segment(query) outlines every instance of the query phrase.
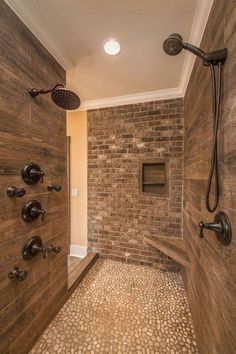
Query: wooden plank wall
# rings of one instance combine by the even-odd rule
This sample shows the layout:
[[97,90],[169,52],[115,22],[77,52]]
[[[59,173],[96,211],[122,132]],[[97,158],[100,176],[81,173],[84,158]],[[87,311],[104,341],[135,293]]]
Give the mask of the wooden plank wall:
[[211,145],[212,140],[211,90],[210,69],[203,66],[201,60],[197,58],[185,97],[185,142],[184,165],[184,239],[187,245],[189,255],[191,259],[191,266],[186,272],[186,283],[188,296],[194,322],[200,354],[232,354],[236,352],[236,236],[236,73],[236,2],[232,0],[215,0],[211,14],[201,44],[201,48],[206,51],[211,51],[222,48],[227,47],[229,51],[228,58],[223,70],[222,112],[220,127],[220,180],[221,186],[219,210],[225,211],[229,216],[232,224],[233,238],[231,245],[226,247],[220,246],[212,232],[205,232],[205,238],[200,240],[198,224],[201,220],[211,222],[216,214],[211,214],[206,211],[204,199],[209,169]]
[[[61,306],[67,294],[67,262],[68,246],[67,233],[68,227],[66,173],[66,112],[55,105],[49,95],[31,99],[26,90],[33,87],[42,88],[47,87],[57,82],[65,83],[65,72],[6,5],[4,1],[0,1],[0,353],[26,353]],[[62,246],[63,250],[60,254],[45,260],[40,256],[30,261],[23,261],[21,255],[22,247],[29,238],[37,234],[42,237],[44,244],[51,243]],[[38,220],[32,223],[24,223],[21,218],[21,209],[25,202],[32,199],[38,199],[46,210],[45,221]],[[21,169],[28,161],[33,161],[41,166],[45,173],[44,183],[33,186],[24,184],[20,176]],[[26,197],[15,199],[9,199],[4,192],[9,184],[26,188]],[[28,278],[22,282],[8,279],[8,273],[14,265],[28,271]],[[58,193],[47,192],[47,186],[50,182],[62,185],[62,191]]]

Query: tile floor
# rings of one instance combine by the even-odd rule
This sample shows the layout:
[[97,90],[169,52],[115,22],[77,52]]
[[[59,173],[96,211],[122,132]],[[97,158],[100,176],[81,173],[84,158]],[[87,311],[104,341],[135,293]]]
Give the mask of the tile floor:
[[198,353],[194,336],[191,318],[180,274],[161,271],[150,267],[128,264],[110,260],[99,259],[82,281],[59,313],[36,343],[30,353],[50,354],[59,353],[66,354],[79,353],[94,354],[99,353],[103,354],[108,353],[165,354]]

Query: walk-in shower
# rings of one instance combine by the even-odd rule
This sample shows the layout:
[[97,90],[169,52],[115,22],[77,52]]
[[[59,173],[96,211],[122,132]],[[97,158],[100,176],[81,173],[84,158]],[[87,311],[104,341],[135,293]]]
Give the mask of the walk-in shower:
[[[166,53],[171,56],[179,54],[183,48],[187,50],[196,55],[202,59],[205,66],[209,66],[211,70],[212,84],[212,100],[213,122],[213,131],[214,129],[212,149],[211,163],[206,192],[205,201],[206,207],[209,212],[214,212],[218,206],[219,196],[219,183],[218,160],[218,130],[219,124],[221,93],[222,77],[222,67],[227,57],[227,50],[226,48],[215,51],[214,52],[206,53],[199,48],[191,44],[183,42],[181,35],[174,33],[169,36],[163,43],[163,48]],[[210,193],[212,188],[213,178],[215,183],[214,188],[215,195],[213,204],[211,206],[210,199]],[[216,72],[215,68],[216,66],[218,70]]]
[[51,97],[54,103],[60,107],[67,110],[73,110],[77,109],[80,105],[80,99],[77,94],[76,95],[73,91],[66,89],[66,88],[64,84],[59,83],[57,84],[56,84],[52,87],[48,89],[37,89],[33,88],[28,91],[31,97],[35,97],[39,95],[40,94],[46,94],[51,93]]

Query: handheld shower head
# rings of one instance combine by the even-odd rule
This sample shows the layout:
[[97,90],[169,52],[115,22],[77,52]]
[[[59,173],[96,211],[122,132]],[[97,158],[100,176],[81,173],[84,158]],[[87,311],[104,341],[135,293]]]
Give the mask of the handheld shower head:
[[[213,93],[213,99],[212,103],[213,111],[214,130],[212,152],[211,165],[207,185],[206,195],[205,200],[206,207],[209,212],[214,212],[218,206],[219,196],[219,187],[218,164],[218,151],[217,144],[219,121],[220,112],[221,76],[222,67],[227,57],[227,47],[210,53],[206,53],[199,48],[191,44],[183,42],[182,37],[178,34],[174,33],[169,36],[163,43],[163,48],[166,53],[171,56],[179,54],[183,48],[194,54],[202,59],[205,66],[209,66],[211,70]],[[215,180],[215,199],[213,205],[210,204],[210,197],[212,186],[213,177]],[[218,66],[218,82],[217,82],[215,69],[214,66]]]
[[209,53],[206,53],[199,48],[191,44],[184,42],[183,41],[182,36],[176,33],[172,33],[163,43],[163,48],[166,54],[173,56],[179,54],[182,50],[183,48],[194,54],[199,57],[204,61],[204,65],[209,65],[210,63],[213,65],[217,65],[220,61],[222,64],[225,60],[227,55],[227,50],[225,49]]
[[177,55],[178,54],[182,51],[183,46],[182,45],[183,41],[182,36],[176,33],[174,33],[170,35],[169,36],[163,43],[163,48],[166,53],[167,54],[173,56]]
[[58,83],[51,88],[49,89],[42,89],[38,90],[34,88],[28,91],[31,97],[35,97],[39,95],[40,94],[44,94],[51,93],[51,97],[54,103],[60,107],[67,110],[73,110],[77,109],[80,105],[80,99],[77,94],[74,93],[74,92],[67,89],[66,88],[64,84]]

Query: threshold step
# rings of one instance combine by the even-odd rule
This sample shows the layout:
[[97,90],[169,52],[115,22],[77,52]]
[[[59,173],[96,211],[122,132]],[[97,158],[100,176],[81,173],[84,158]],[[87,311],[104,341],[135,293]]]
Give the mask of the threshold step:
[[144,241],[153,247],[162,252],[185,267],[187,267],[190,265],[190,261],[184,244],[183,239],[172,238],[166,237],[150,237],[144,236]]
[[83,258],[81,258],[73,256],[68,256],[68,289],[70,289],[73,285],[77,286],[79,282],[91,267],[94,263],[98,257],[98,252],[90,252]]

